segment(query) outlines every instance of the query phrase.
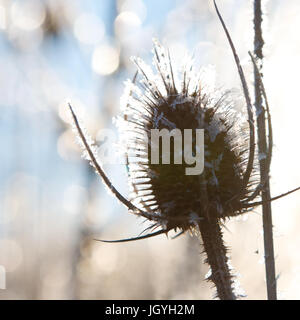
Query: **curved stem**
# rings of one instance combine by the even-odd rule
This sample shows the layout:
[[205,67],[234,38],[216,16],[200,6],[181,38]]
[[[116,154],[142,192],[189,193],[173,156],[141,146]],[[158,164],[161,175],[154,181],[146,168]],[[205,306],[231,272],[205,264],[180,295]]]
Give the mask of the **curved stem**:
[[244,95],[247,106],[248,119],[249,125],[249,150],[248,161],[246,170],[244,174],[243,181],[244,186],[247,187],[253,168],[255,152],[255,136],[254,123],[252,107],[248,86],[245,78],[243,68],[241,67],[240,60],[238,56],[234,45],[228,30],[224,21],[220,13],[215,0],[214,1],[214,5],[219,19],[221,23],[232,51],[239,74],[242,85]]

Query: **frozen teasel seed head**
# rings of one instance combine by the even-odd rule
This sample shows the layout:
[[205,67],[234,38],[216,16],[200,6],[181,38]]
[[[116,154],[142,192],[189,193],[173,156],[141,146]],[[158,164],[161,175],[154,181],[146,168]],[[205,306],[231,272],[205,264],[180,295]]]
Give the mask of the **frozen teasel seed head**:
[[[169,51],[164,48],[158,41],[154,39],[153,56],[154,69],[138,58],[132,58],[138,69],[137,75],[134,80],[126,83],[125,92],[121,100],[122,115],[119,119],[119,127],[123,143],[127,141],[125,149],[128,163],[128,174],[131,187],[131,200],[143,210],[153,212],[162,218],[161,226],[166,230],[177,229],[183,231],[190,229],[209,216],[219,219],[237,215],[244,212],[241,204],[251,192],[251,184],[243,185],[243,176],[246,169],[249,139],[246,127],[247,123],[245,119],[235,107],[235,102],[232,98],[237,94],[215,88],[213,82],[213,67],[208,67],[195,71],[191,60],[178,69],[172,62]],[[186,168],[193,168],[194,164],[187,163],[184,157],[186,146],[184,142],[185,130],[192,130],[192,152],[194,156],[197,152],[196,130],[204,129],[204,171],[200,174],[186,174]],[[165,132],[170,133],[170,148],[166,151],[162,146],[163,138],[154,141],[153,132]],[[200,183],[206,184],[208,209],[202,200]],[[152,154],[155,149],[159,151],[159,162],[154,164]],[[169,152],[170,163],[164,163],[165,152]],[[181,134],[182,140],[176,140],[175,134],[177,129]],[[182,156],[182,162],[176,161]]]

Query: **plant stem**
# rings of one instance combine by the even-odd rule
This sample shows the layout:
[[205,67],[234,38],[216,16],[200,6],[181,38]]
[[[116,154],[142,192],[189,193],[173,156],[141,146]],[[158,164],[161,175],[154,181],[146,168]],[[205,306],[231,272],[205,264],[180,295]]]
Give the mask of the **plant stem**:
[[[260,173],[261,181],[267,176],[264,188],[261,195],[263,204],[262,206],[263,218],[264,242],[265,264],[268,300],[277,300],[275,265],[273,241],[273,230],[272,217],[271,204],[268,200],[270,199],[270,188],[267,162],[265,157],[261,156],[260,159]],[[255,104],[257,115],[258,148],[260,155],[266,155],[269,147],[267,144],[265,118],[265,111],[262,105],[263,100],[258,71],[254,69]],[[258,59],[260,71],[262,71],[263,47],[264,43],[262,33],[262,17],[261,0],[254,0],[254,56]]]
[[217,295],[220,300],[235,300],[236,298],[232,288],[232,278],[228,264],[227,249],[224,244],[221,228],[218,220],[214,218],[210,219],[203,219],[199,224],[199,228],[201,235],[205,252],[207,256],[207,260],[206,261],[209,265],[211,269],[211,274],[208,279],[214,283],[216,287],[217,291]]
[[228,264],[227,249],[224,243],[223,236],[217,212],[209,205],[209,201],[207,193],[207,184],[205,176],[205,172],[199,176],[200,188],[200,197],[201,203],[204,209],[203,212],[204,214],[203,219],[200,220],[198,225],[203,243],[204,251],[207,257],[206,261],[211,269],[211,274],[208,280],[212,281],[216,287],[217,291],[217,296],[221,300],[235,300],[236,297],[233,291],[232,282],[232,276]]

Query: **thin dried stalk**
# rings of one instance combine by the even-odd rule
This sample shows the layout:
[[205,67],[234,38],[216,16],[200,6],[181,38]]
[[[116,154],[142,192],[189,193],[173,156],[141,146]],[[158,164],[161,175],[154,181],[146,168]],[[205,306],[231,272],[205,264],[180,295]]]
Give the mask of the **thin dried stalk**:
[[[265,260],[265,264],[268,300],[277,300],[276,285],[275,260],[274,257],[273,233],[272,215],[270,197],[270,190],[268,166],[266,157],[260,156],[260,169],[261,183],[265,178],[264,187],[261,194],[262,202],[264,240]],[[260,63],[259,66],[260,70],[254,69],[255,104],[257,112],[257,123],[258,143],[259,155],[265,155],[268,153],[268,149],[272,147],[267,145],[265,117],[265,111],[262,104],[263,102],[263,95],[260,80],[260,75],[257,73],[262,71],[263,49],[264,43],[262,33],[262,17],[261,0],[254,0],[254,54],[256,58]]]

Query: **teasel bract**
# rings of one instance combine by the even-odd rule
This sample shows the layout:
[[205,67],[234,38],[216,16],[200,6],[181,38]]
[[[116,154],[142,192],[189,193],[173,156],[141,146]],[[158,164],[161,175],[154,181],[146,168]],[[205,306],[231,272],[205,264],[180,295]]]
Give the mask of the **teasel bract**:
[[[123,140],[127,141],[125,150],[129,181],[131,188],[131,200],[127,199],[119,193],[104,172],[97,159],[90,140],[83,131],[71,106],[69,105],[80,140],[89,160],[110,190],[131,212],[150,221],[151,225],[148,229],[158,230],[140,237],[118,240],[99,240],[105,242],[124,242],[148,238],[174,230],[181,234],[187,231],[194,232],[200,231],[204,249],[211,272],[208,279],[215,284],[219,299],[236,299],[234,280],[228,261],[227,249],[223,241],[221,228],[226,219],[242,214],[261,204],[261,201],[252,202],[260,193],[264,187],[265,176],[258,181],[257,168],[258,159],[255,144],[255,130],[251,101],[245,77],[229,33],[215,3],[216,10],[232,50],[241,81],[246,104],[247,117],[245,119],[234,109],[234,100],[230,91],[223,92],[210,86],[205,77],[206,69],[196,73],[191,65],[186,65],[178,81],[177,73],[173,67],[169,52],[156,41],[153,49],[156,74],[140,59],[133,59],[138,69],[133,81],[128,81],[122,101],[123,113],[118,122]],[[191,166],[187,163],[178,164],[174,162],[175,154],[170,148],[171,164],[151,163],[151,131],[153,130],[179,130],[184,135],[184,129],[204,129],[204,171],[198,175],[187,175],[185,170]],[[260,78],[261,89],[265,100],[268,125],[268,151],[265,156],[267,165],[266,171],[268,175],[272,153],[272,126],[268,103],[263,84]],[[297,188],[268,201],[280,198],[300,189]],[[195,152],[196,142],[195,135],[192,140],[192,146]],[[257,68],[254,59],[250,53],[254,68]],[[184,154],[184,145],[179,153]],[[137,76],[142,77],[138,81]]]

